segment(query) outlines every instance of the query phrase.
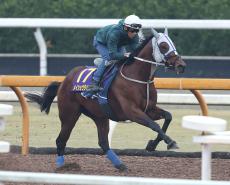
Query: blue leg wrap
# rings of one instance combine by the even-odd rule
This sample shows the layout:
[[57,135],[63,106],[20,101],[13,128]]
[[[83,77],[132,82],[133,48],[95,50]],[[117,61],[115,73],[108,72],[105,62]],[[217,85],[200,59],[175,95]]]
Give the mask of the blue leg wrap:
[[63,166],[64,164],[64,156],[57,156],[56,161],[56,166],[59,167]]
[[107,157],[112,163],[115,167],[118,166],[120,166],[122,163],[118,156],[113,152],[114,151],[110,149],[110,150],[107,151]]

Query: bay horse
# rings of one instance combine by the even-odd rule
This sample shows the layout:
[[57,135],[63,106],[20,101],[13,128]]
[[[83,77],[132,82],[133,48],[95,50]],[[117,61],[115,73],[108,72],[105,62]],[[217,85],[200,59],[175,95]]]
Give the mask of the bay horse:
[[[177,143],[166,134],[166,131],[172,119],[171,113],[156,106],[157,100],[157,92],[154,85],[154,72],[157,67],[161,65],[178,73],[183,73],[186,65],[185,63],[177,52],[175,47],[168,35],[167,29],[165,29],[164,33],[158,33],[156,30],[152,29],[153,35],[144,41],[140,45],[132,54],[133,58],[131,62],[120,64],[119,71],[111,86],[108,94],[109,104],[118,121],[130,120],[144,126],[149,128],[158,133],[157,139],[149,141],[145,149],[149,151],[154,151],[161,140],[163,140],[167,145],[167,149],[174,149],[178,148]],[[98,143],[107,157],[112,163],[114,167],[120,170],[127,170],[126,166],[113,151],[110,147],[108,141],[109,123],[109,119],[101,109],[96,99],[85,98],[80,94],[71,92],[73,79],[77,73],[85,68],[84,65],[73,69],[69,72],[63,82],[52,82],[45,90],[43,94],[27,93],[25,96],[29,99],[39,104],[41,111],[45,111],[48,115],[52,102],[57,95],[59,113],[59,117],[61,122],[61,130],[56,140],[57,152],[56,165],[59,167],[64,165],[64,157],[66,144],[70,136],[72,130],[81,114],[83,114],[89,117],[95,122],[98,133]],[[162,128],[154,121],[164,118],[164,122]]]

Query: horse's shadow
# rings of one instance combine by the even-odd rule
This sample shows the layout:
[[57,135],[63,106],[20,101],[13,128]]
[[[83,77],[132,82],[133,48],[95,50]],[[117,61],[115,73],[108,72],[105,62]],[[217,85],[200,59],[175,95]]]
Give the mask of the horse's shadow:
[[81,166],[79,164],[75,163],[65,163],[63,166],[59,167],[58,167],[53,171],[56,173],[63,173],[68,172],[68,173],[72,171],[75,172],[80,172],[81,170]]

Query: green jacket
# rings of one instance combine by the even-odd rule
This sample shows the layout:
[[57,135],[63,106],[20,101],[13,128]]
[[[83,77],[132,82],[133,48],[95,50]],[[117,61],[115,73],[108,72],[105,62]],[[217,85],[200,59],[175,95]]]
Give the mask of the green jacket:
[[139,44],[139,38],[138,34],[133,38],[132,39],[128,37],[128,35],[127,31],[124,30],[124,25],[123,27],[124,22],[124,18],[123,20],[120,20],[118,24],[114,25],[109,25],[102,28],[97,31],[96,36],[96,40],[100,43],[104,45],[108,48],[111,61],[112,60],[120,60],[125,58],[122,52],[118,52],[118,48],[120,48],[123,46],[125,46],[129,48],[131,52],[137,48]]

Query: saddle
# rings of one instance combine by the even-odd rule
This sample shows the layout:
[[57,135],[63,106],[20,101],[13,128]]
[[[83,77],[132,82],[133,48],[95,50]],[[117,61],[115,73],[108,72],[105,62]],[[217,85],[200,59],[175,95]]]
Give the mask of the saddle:
[[100,105],[105,114],[111,119],[115,121],[117,120],[115,115],[113,113],[108,103],[108,93],[110,86],[111,88],[112,83],[116,76],[119,68],[118,64],[113,64],[106,69],[102,78],[99,84],[102,89],[101,91],[92,93],[91,91],[89,97],[88,94],[87,88],[91,83],[91,82],[93,75],[97,68],[93,66],[88,66],[80,71],[76,74],[72,83],[72,92],[76,93],[80,93],[83,97],[91,98],[92,99],[96,99]]

